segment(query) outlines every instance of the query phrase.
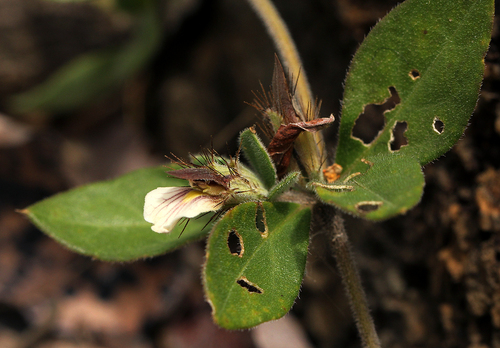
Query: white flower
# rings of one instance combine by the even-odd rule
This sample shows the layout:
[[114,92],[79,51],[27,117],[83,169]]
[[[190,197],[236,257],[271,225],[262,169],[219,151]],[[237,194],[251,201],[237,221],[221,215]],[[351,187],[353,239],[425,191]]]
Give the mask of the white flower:
[[166,233],[170,232],[181,218],[193,218],[203,213],[220,210],[224,200],[221,196],[214,196],[189,187],[160,187],[146,194],[144,209],[144,219],[148,222],[153,223],[152,230],[159,233]]
[[228,160],[221,158],[204,157],[207,163],[198,165],[183,162],[177,163],[185,168],[169,171],[168,175],[175,178],[185,180],[189,183],[190,187],[160,187],[148,193],[145,198],[144,213],[144,219],[154,225],[150,228],[155,232],[164,233],[170,232],[181,218],[193,218],[203,213],[218,211],[224,207],[230,206],[249,201],[259,201],[265,198],[268,193],[263,187],[256,175],[241,164],[236,160]]

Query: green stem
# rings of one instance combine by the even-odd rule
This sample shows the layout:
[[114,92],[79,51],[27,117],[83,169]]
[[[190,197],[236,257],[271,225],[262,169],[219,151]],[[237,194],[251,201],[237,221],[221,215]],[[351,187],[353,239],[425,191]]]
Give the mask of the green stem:
[[[288,73],[297,78],[296,94],[300,103],[302,110],[312,110],[315,104],[311,92],[306,73],[302,68],[302,63],[294,42],[283,20],[274,5],[270,0],[247,0],[251,5],[265,25],[270,36],[273,40],[277,49],[283,65],[288,69]],[[296,141],[295,147],[311,179],[321,180],[322,176],[321,170],[326,163],[325,159],[326,154],[324,142],[319,132],[312,133],[304,132]],[[314,116],[315,111],[309,113],[305,113],[309,118]]]
[[353,256],[345,229],[343,219],[338,211],[333,219],[332,227],[332,240],[333,250],[346,292],[349,298],[350,304],[364,348],[380,348],[381,346],[368,306],[365,294],[361,284],[361,280]]

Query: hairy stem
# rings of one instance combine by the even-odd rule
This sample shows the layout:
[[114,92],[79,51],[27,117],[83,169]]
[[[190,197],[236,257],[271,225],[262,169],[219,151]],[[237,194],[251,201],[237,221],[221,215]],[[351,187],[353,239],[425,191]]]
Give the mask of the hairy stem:
[[349,298],[350,304],[364,348],[381,348],[380,343],[368,306],[365,294],[361,284],[361,280],[353,256],[345,229],[342,216],[337,212],[333,218],[332,229],[332,240],[333,250],[346,292]]
[[[302,63],[294,42],[283,20],[275,7],[270,0],[248,0],[249,2],[265,25],[270,36],[273,40],[283,64],[288,70],[289,74],[297,79],[296,94],[301,104],[302,110],[312,110],[315,104],[311,92],[306,73],[302,68]],[[312,133],[304,132],[296,141],[296,149],[310,177],[319,181],[322,177],[321,170],[325,164],[326,153],[325,149],[324,142],[319,132]],[[315,112],[306,113],[307,117],[314,117]]]

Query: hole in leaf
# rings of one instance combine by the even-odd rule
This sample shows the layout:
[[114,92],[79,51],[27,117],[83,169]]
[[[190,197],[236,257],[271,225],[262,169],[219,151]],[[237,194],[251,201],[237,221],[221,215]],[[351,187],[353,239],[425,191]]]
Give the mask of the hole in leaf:
[[438,133],[438,134],[442,134],[444,130],[444,124],[439,118],[435,117],[433,123],[433,127],[434,131]]
[[229,233],[228,235],[227,242],[228,247],[232,255],[235,255],[239,257],[242,257],[244,251],[244,247],[242,238],[241,237],[236,231],[237,230],[232,229]]
[[413,79],[411,80],[416,80],[416,79],[420,78],[420,74],[418,70],[416,69],[412,69],[409,74],[409,76]]
[[389,144],[390,146],[390,150],[394,152],[395,151],[399,151],[402,146],[406,146],[408,143],[407,139],[404,135],[407,129],[407,123],[406,121],[398,122],[400,121],[396,122],[392,130],[391,139]]
[[389,89],[391,96],[381,103],[377,104],[372,104],[366,105],[363,112],[358,117],[352,130],[352,137],[359,139],[366,145],[370,145],[384,128],[385,124],[385,120],[384,113],[393,109],[401,102],[400,98],[395,88],[392,85]]
[[258,202],[257,205],[256,211],[255,222],[257,230],[260,232],[262,237],[266,238],[268,234],[268,229],[266,221],[265,211],[263,206],[262,203]]
[[245,277],[240,277],[236,282],[237,282],[237,284],[246,289],[249,293],[253,293],[262,294],[263,292],[263,290],[257,286],[258,285],[252,283]]
[[360,202],[355,205],[356,210],[360,213],[364,214],[378,210],[379,208],[383,203],[384,202],[378,201],[363,201],[365,202]]

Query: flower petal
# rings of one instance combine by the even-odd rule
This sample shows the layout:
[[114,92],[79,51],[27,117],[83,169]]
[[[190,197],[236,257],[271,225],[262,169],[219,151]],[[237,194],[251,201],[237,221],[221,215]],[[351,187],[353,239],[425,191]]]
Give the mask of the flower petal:
[[197,216],[202,213],[218,210],[221,206],[223,199],[219,197],[209,195],[199,191],[194,190],[190,187],[160,187],[146,194],[144,209],[144,219],[148,222],[153,223],[152,230],[156,232],[163,233],[170,232],[181,218],[192,218]]

